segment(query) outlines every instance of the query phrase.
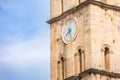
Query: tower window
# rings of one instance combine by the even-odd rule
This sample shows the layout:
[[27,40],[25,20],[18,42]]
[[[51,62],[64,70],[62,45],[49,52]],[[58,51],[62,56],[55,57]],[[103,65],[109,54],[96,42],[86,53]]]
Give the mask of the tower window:
[[78,0],[79,2],[80,5],[81,0]]
[[63,13],[63,0],[61,0],[61,9]]
[[85,56],[82,50],[80,48],[78,51],[79,55],[79,59],[80,67],[80,72],[82,72],[83,71],[85,62],[84,63],[85,59]]
[[60,78],[60,73],[61,71],[60,66],[61,62],[59,60],[57,63],[57,77],[58,75],[57,80],[61,79]]
[[64,77],[65,73],[65,58],[63,57],[61,57],[62,67],[62,79],[64,80],[65,76]]
[[105,66],[105,70],[109,71],[110,67],[110,51],[108,47],[105,47],[104,50],[104,60]]
[[80,72],[82,72],[82,53],[81,49],[78,50],[79,54],[79,58],[80,68]]

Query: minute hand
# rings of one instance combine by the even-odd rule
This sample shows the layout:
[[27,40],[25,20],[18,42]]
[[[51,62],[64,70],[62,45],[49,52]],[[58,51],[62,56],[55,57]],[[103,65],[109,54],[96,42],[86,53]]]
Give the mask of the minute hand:
[[71,29],[69,27],[68,29],[68,33],[67,31],[66,36],[70,34],[71,33]]
[[71,29],[69,27],[68,29],[68,34],[70,34],[71,33]]
[[69,35],[68,36],[70,40],[72,38],[71,33],[71,29],[69,27],[68,32]]

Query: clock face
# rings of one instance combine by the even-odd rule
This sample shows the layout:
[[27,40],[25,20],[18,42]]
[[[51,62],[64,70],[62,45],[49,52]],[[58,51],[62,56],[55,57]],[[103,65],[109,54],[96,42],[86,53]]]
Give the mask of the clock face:
[[63,34],[62,38],[63,36],[63,40],[65,43],[69,43],[72,42],[75,38],[77,30],[77,28],[76,21],[73,19],[69,19],[71,20],[68,20],[64,28],[63,29]]

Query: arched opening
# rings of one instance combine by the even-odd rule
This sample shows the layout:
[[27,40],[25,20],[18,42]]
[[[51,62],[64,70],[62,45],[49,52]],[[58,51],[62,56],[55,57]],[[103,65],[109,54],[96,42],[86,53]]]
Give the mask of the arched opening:
[[82,50],[80,49],[78,50],[79,56],[79,60],[80,68],[80,72],[82,72],[82,66],[83,62],[82,57]]
[[105,70],[109,71],[110,69],[110,51],[108,47],[105,47],[104,50],[104,60]]
[[81,1],[81,0],[78,0],[80,5]]
[[62,69],[62,80],[64,80],[65,76],[65,59],[66,58],[62,57],[61,58],[62,67],[61,65]]
[[57,61],[57,80],[61,80],[61,61]]
[[63,0],[61,0],[61,12],[63,12]]

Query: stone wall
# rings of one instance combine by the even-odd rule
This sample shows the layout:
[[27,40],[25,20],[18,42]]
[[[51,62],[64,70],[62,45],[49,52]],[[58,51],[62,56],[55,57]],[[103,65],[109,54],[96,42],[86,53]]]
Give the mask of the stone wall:
[[[91,4],[84,6],[81,8],[77,10],[70,13],[59,20],[55,22],[51,23],[51,48],[51,80],[62,80],[62,77],[67,78],[71,76],[77,75],[82,72],[91,68],[107,71],[109,72],[120,73],[120,28],[120,12],[116,10],[111,9],[110,10],[108,6],[99,6]],[[77,23],[77,27],[78,31],[77,30],[77,35],[74,41],[68,44],[65,44],[62,39],[62,30],[66,23],[68,19],[73,18],[75,19]],[[61,14],[62,12],[59,2],[61,2],[60,0],[56,0],[55,2],[51,0],[51,18],[52,18]],[[98,74],[92,74],[82,77],[82,80],[108,80],[116,80],[114,79],[114,78]],[[82,57],[82,64],[80,64],[79,59],[79,49],[81,49]],[[63,58],[65,59],[64,70],[63,70],[62,69],[62,63],[61,58]],[[64,8],[64,12],[65,11],[70,8],[66,5],[63,6],[67,8]],[[109,49],[108,54],[105,54],[105,48],[107,48]],[[82,69],[80,71],[80,65],[82,65]],[[107,67],[110,69],[106,69],[106,65],[107,63]],[[55,4],[58,3],[57,8]],[[105,58],[107,57],[108,59],[106,60]],[[63,72],[62,71],[64,71],[64,75],[63,76]],[[77,2],[74,3],[77,5]],[[120,80],[120,79],[115,78],[118,80]],[[68,3],[71,4],[73,3]]]
[[[51,18],[57,17],[58,16],[64,12],[70,9],[75,7],[76,6],[77,6],[82,3],[86,1],[87,0],[69,0],[71,1],[67,0],[50,0],[51,6]],[[120,6],[120,0],[94,0],[97,1],[102,2],[108,4],[118,6]]]
[[[89,21],[90,17],[90,11],[89,6],[87,6],[78,11],[74,13],[72,13],[68,15],[59,21],[56,22],[51,24],[51,74],[52,80],[57,80],[58,77],[60,77],[60,75],[56,75],[60,72],[57,72],[57,62],[60,61],[60,58],[63,57],[65,58],[65,64],[66,62],[65,67],[65,78],[69,77],[73,75],[78,75],[80,72],[79,65],[80,65],[79,61],[75,61],[75,55],[76,57],[77,55],[76,60],[79,60],[79,55],[78,50],[81,49],[83,54],[82,57],[83,55],[82,62],[83,60],[82,67],[82,71],[86,70],[90,68],[91,61],[90,52],[91,52],[90,49],[90,19]],[[63,42],[62,37],[62,30],[65,25],[67,20],[71,18],[74,18],[77,22],[77,28],[78,30],[76,38],[72,43],[66,44]]]
[[119,56],[120,58],[120,46],[119,48],[120,44],[120,30],[119,32],[120,28],[120,13],[117,11],[110,9],[105,9],[98,6],[92,5],[91,6],[90,13],[91,17],[90,15],[91,25],[90,23],[91,27],[91,49],[92,53],[91,51],[92,59],[92,67],[99,69],[101,69],[105,70],[105,66],[104,53],[103,48],[108,47],[110,50],[109,56],[110,60],[110,63],[108,65],[110,66],[110,70],[108,71],[120,73],[120,68],[118,67],[120,64],[119,62],[120,60],[118,57]]

